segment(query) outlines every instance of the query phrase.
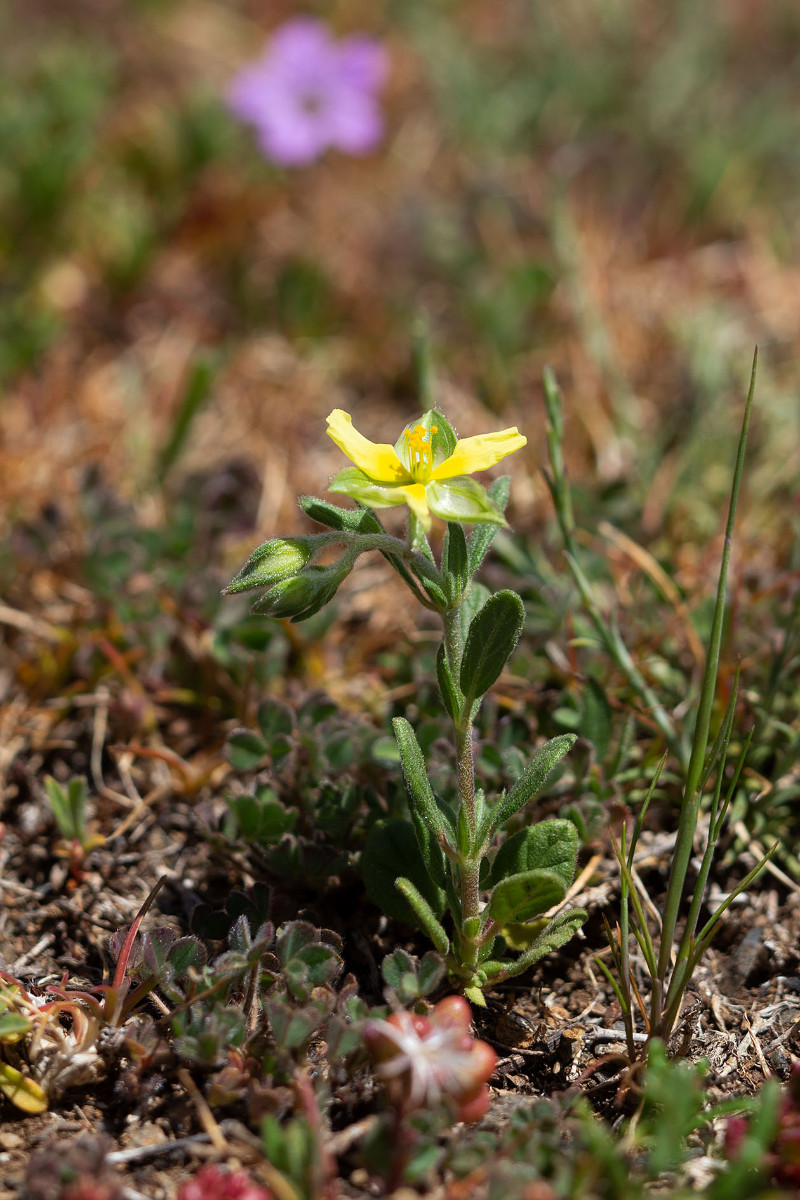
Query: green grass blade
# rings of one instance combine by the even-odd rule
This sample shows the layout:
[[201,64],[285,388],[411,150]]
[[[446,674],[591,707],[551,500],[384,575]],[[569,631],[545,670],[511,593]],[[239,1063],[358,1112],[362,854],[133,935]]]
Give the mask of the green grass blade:
[[700,784],[703,773],[708,745],[710,724],[717,680],[726,601],[727,577],[736,511],[744,466],[746,446],[755,389],[758,355],[757,349],[753,361],[749,390],[743,418],[736,459],[712,626],[689,763],[687,770],[676,844],[672,860],[664,911],[658,969],[661,985],[665,981],[669,968],[671,950],[687,873],[691,857],[701,798]]

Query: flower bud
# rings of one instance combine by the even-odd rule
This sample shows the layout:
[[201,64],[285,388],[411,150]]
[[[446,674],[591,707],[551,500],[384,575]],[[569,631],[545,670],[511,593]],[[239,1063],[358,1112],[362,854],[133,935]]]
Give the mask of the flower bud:
[[333,598],[340,584],[349,572],[351,564],[343,567],[338,563],[331,566],[310,566],[299,573],[276,583],[269,592],[255,603],[251,610],[255,614],[267,615],[276,618],[291,618],[296,621],[313,615]]
[[273,539],[261,545],[253,553],[225,590],[225,594],[232,594],[263,587],[269,587],[301,571],[315,554],[314,538],[310,538]]

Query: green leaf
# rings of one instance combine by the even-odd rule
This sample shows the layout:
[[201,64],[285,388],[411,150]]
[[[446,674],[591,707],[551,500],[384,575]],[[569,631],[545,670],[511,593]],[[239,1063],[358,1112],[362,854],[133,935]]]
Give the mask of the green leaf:
[[432,951],[427,951],[423,956],[419,964],[418,973],[418,988],[421,996],[429,995],[438,987],[445,975],[446,967],[440,955]]
[[186,978],[190,969],[200,970],[208,959],[205,949],[197,938],[189,936],[179,938],[170,948],[167,957],[167,961],[176,979],[181,980]]
[[86,837],[86,820],[85,813],[86,791],[86,781],[84,777],[74,777],[69,780],[66,790],[51,776],[45,776],[45,787],[53,816],[63,837],[68,840],[77,840],[83,844]]
[[486,1008],[486,1000],[484,996],[482,988],[476,985],[471,985],[464,988],[464,996],[473,1004],[479,1007]]
[[511,590],[503,590],[490,597],[472,620],[463,653],[460,674],[460,688],[470,702],[486,693],[499,676],[515,647],[521,632],[524,618],[523,604],[519,596]]
[[460,476],[449,479],[431,481],[425,485],[426,500],[431,513],[447,521],[471,524],[489,522],[501,526],[506,524],[504,516],[491,499],[486,489],[470,476]]
[[395,886],[395,882],[401,875],[410,880],[429,905],[435,916],[440,917],[445,909],[445,893],[435,885],[421,854],[414,829],[409,822],[401,818],[391,818],[375,823],[367,837],[361,860],[364,882],[369,898],[389,916],[413,926],[418,922],[413,910]]
[[451,719],[455,722],[459,718],[461,706],[461,698],[456,687],[447,658],[444,642],[442,642],[437,653],[436,667],[440,692],[444,706]]
[[288,922],[279,928],[277,935],[276,949],[282,963],[285,964],[298,955],[308,946],[314,944],[318,937],[318,930],[308,922],[299,920]]
[[397,948],[383,959],[381,966],[381,972],[386,985],[396,991],[401,988],[406,976],[411,975],[416,982],[416,961],[413,956],[401,948]]
[[380,968],[386,984],[395,994],[400,1003],[406,1007],[434,991],[444,978],[446,967],[442,957],[434,951],[427,951],[421,961],[404,950],[399,948],[384,958]]
[[38,1114],[47,1110],[48,1106],[47,1096],[39,1084],[6,1063],[0,1062],[0,1090],[20,1111],[32,1114]]
[[487,911],[490,918],[501,926],[513,922],[524,922],[539,915],[560,902],[566,894],[566,887],[561,877],[553,871],[534,870],[524,872],[505,878],[495,885],[488,904]]
[[558,763],[574,744],[577,735],[571,734],[564,734],[548,741],[537,753],[534,758],[527,766],[510,790],[496,805],[491,816],[490,833],[498,829],[521,809],[539,792]]
[[444,839],[444,828],[441,815],[428,779],[424,758],[411,725],[405,718],[398,717],[391,721],[399,749],[403,773],[412,810],[419,816],[439,843]]
[[542,957],[568,942],[587,919],[588,915],[585,910],[576,908],[557,914],[531,944],[529,948],[511,965],[505,964],[502,977],[507,978],[521,974],[535,964]]
[[433,563],[429,563],[425,555],[417,555],[412,564],[412,569],[427,594],[437,608],[442,612],[449,607],[449,602],[445,587],[445,582],[440,573]]
[[188,439],[190,431],[199,412],[210,396],[220,361],[220,355],[205,354],[199,357],[192,365],[183,388],[183,394],[172,427],[170,437],[160,451],[158,477],[162,485],[166,476],[178,458]]
[[590,677],[584,693],[580,726],[580,735],[593,744],[597,761],[603,763],[607,757],[611,734],[612,710],[604,690],[596,680]]
[[[470,577],[474,576],[482,563],[493,541],[500,526],[492,523],[477,524],[470,537],[468,552],[468,571]],[[510,476],[503,476],[493,481],[488,490],[489,497],[501,512],[505,512],[510,489]]]
[[460,607],[460,619],[462,639],[466,640],[472,621],[491,596],[489,589],[484,585],[473,581],[470,589]]
[[235,817],[242,836],[247,843],[255,840],[259,831],[261,812],[261,807],[258,801],[254,796],[242,795],[229,800],[229,807]]
[[229,735],[226,747],[226,755],[232,766],[238,770],[247,770],[258,766],[268,754],[268,748],[259,736],[247,730],[239,730]]
[[279,735],[288,735],[292,733],[293,727],[293,719],[291,711],[284,705],[273,699],[267,699],[260,704],[257,713],[257,722],[264,741],[270,746],[275,738]]
[[461,525],[454,522],[448,522],[442,553],[442,571],[446,591],[451,605],[455,606],[459,604],[470,583],[470,575],[468,563],[468,553],[466,539]]
[[426,933],[439,953],[444,956],[449,952],[450,944],[446,932],[437,919],[429,904],[410,880],[404,877],[398,877],[395,881],[395,886],[408,903],[415,915],[417,926]]
[[525,872],[543,870],[552,872],[559,876],[566,891],[574,877],[578,851],[578,834],[575,826],[570,820],[548,819],[521,831],[504,841],[494,858],[489,883],[494,886],[506,877]]
[[0,1015],[0,1043],[4,1042],[15,1043],[32,1029],[31,1021],[20,1014],[9,1012],[5,1012]]

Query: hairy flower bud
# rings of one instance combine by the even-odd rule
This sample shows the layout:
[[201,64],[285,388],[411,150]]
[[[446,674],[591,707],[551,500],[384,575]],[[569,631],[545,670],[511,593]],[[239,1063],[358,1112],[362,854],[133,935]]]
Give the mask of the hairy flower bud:
[[331,566],[310,566],[299,573],[276,583],[269,592],[253,605],[251,612],[278,618],[304,619],[314,614],[333,598],[340,584],[349,572],[350,564],[342,566],[338,563]]
[[269,587],[301,571],[314,555],[316,549],[314,537],[273,539],[266,542],[256,549],[225,590],[225,594],[233,594],[257,588]]

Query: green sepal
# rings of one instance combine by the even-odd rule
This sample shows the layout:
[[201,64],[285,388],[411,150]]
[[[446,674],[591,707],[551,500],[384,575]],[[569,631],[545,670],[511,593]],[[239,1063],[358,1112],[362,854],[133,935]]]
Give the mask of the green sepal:
[[447,524],[442,553],[442,571],[445,588],[451,606],[455,607],[461,603],[463,597],[469,586],[471,576],[469,571],[467,542],[461,525],[452,521]]
[[540,791],[552,771],[576,741],[576,734],[563,734],[545,743],[525,768],[508,793],[499,800],[491,814],[491,821],[484,835],[489,837],[519,811]]
[[522,630],[524,618],[524,609],[520,597],[513,591],[503,590],[490,597],[471,622],[462,657],[459,682],[462,691],[471,705],[476,698],[483,696],[498,678],[515,647]]
[[455,722],[459,720],[462,698],[456,687],[447,658],[444,642],[442,642],[437,653],[436,665],[438,682],[443,704],[451,720]]
[[[544,956],[568,942],[589,917],[585,909],[575,908],[556,915],[519,958],[510,964],[504,963],[501,978],[508,978],[521,974],[530,968]],[[489,973],[487,969],[488,964],[483,964],[483,970]]]
[[470,476],[458,476],[449,479],[439,480],[433,479],[425,485],[426,500],[430,512],[445,521],[472,524],[488,522],[500,526],[506,525],[504,516],[491,499],[486,489]]
[[299,500],[300,507],[311,519],[338,531],[347,531],[367,534],[384,532],[384,527],[373,511],[367,507],[352,509],[345,509],[314,496],[302,496]]
[[564,900],[566,887],[561,877],[555,871],[541,870],[523,871],[503,879],[493,887],[486,914],[501,927],[509,922],[526,922]]
[[571,821],[562,819],[548,819],[520,831],[502,843],[493,861],[489,883],[494,886],[504,878],[524,872],[543,870],[555,873],[561,879],[565,889],[569,887],[574,877],[578,851],[578,835],[576,827]]
[[409,878],[437,917],[444,913],[446,905],[445,892],[433,882],[422,855],[415,830],[410,822],[402,818],[390,818],[376,822],[368,834],[361,857],[361,868],[367,893],[371,900],[390,917],[412,925],[416,924],[416,916],[394,886],[402,868],[404,877]]
[[333,493],[345,495],[368,507],[384,508],[403,505],[408,502],[403,491],[395,486],[377,483],[358,467],[347,467],[336,474],[327,490]]
[[[469,539],[468,556],[468,570],[470,578],[475,575],[487,553],[500,527],[498,524],[484,523],[476,526]],[[489,497],[503,514],[508,501],[511,480],[509,476],[503,476],[493,481],[488,490]]]
[[445,832],[441,813],[435,798],[427,775],[423,753],[417,741],[413,728],[404,717],[393,718],[392,724],[400,755],[401,764],[412,811],[417,814],[430,831],[436,842],[440,844],[445,840]]
[[404,877],[398,877],[395,881],[395,886],[405,899],[415,915],[419,926],[427,935],[438,952],[443,955],[447,954],[450,948],[450,943],[446,932],[437,919],[431,907],[421,893],[410,880]]
[[270,539],[254,550],[244,565],[224,590],[224,594],[235,594],[250,590],[269,587],[300,572],[316,553],[319,539],[324,539],[325,535],[316,535],[311,537]]

